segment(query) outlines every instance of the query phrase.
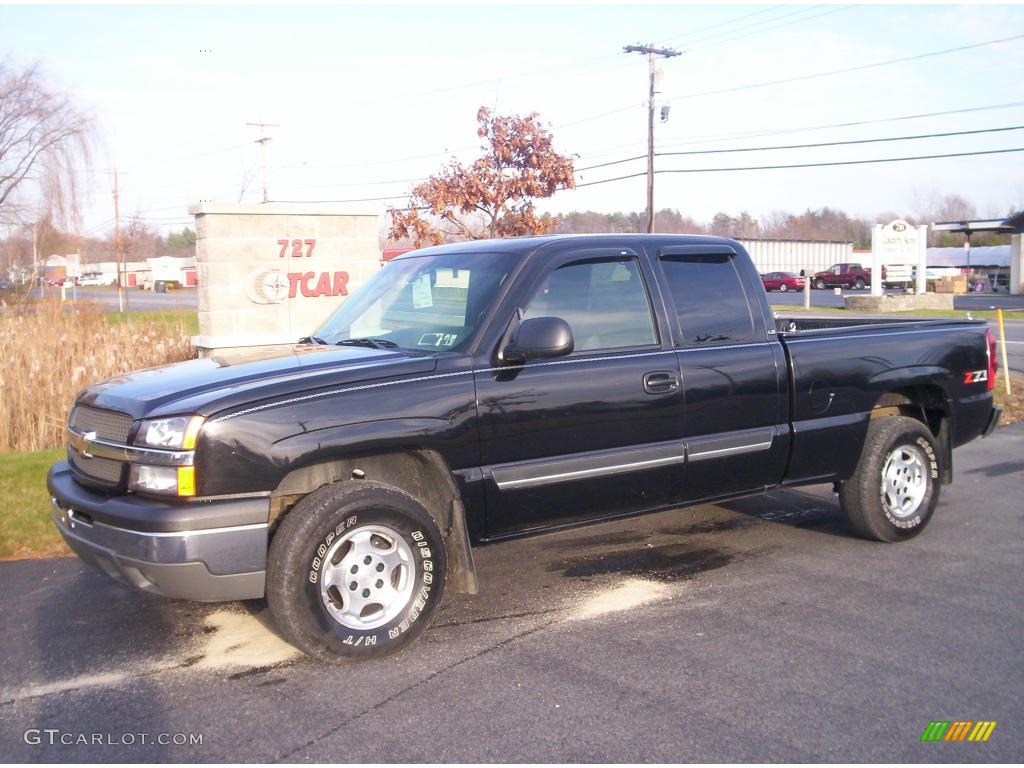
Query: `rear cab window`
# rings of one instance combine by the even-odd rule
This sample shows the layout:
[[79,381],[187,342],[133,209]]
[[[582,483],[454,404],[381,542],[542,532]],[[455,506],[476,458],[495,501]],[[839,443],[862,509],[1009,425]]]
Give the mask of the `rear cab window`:
[[679,254],[661,254],[658,259],[675,309],[677,325],[683,344],[687,346],[739,343],[757,340],[750,301],[735,262],[735,253],[688,253]]

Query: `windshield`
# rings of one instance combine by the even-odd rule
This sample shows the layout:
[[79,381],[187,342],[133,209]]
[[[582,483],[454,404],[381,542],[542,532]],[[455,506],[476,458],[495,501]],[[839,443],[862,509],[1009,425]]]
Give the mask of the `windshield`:
[[481,253],[451,253],[432,256],[404,257],[388,263],[348,299],[315,334],[314,339],[330,344],[357,342],[369,346],[396,347],[426,351],[440,351],[457,349],[470,338],[514,265],[515,256],[511,254]]

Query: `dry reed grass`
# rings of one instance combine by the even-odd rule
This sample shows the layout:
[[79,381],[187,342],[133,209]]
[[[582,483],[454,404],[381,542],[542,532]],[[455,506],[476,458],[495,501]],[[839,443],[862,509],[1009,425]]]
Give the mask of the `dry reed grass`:
[[86,306],[66,311],[57,300],[7,308],[0,316],[0,452],[42,450],[64,445],[63,432],[70,406],[79,391],[90,384],[125,372],[188,359],[194,355],[184,321],[164,322],[129,318],[123,323],[109,324],[104,311]]

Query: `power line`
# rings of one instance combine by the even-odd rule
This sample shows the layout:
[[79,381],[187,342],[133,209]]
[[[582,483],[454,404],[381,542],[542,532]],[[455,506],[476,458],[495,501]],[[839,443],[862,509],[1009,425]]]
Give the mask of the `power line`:
[[[1023,130],[1024,126],[1005,127],[891,137],[800,144],[753,147],[739,147],[709,150],[698,150],[679,152],[658,152],[656,156],[676,156],[800,149],[937,138]],[[782,130],[777,133],[784,133],[863,125],[965,113],[1020,106],[1024,106],[1024,102],[1012,102],[1004,104],[988,105],[936,112]],[[304,186],[287,186],[282,189],[297,189],[377,186],[391,184],[411,184],[426,181],[425,177],[416,179],[401,179],[360,183],[356,182],[325,185]],[[646,154],[633,156],[576,168],[573,172],[577,174],[587,171],[637,161],[645,158]],[[408,196],[408,191],[397,195],[325,201],[318,202],[377,202],[404,198]],[[190,219],[179,217],[159,217],[143,216],[150,221],[189,223]],[[139,211],[144,214],[172,210],[181,210],[181,204],[159,208],[153,208]],[[590,184],[604,182],[587,182],[576,186],[586,186]],[[753,136],[774,135],[771,133],[760,133]],[[99,225],[99,230],[107,225]]]
[[381,186],[393,184],[417,184],[429,180],[429,176],[420,178],[404,179],[399,179],[384,181],[350,182],[343,182],[326,184],[304,185],[294,185],[280,186],[279,189],[322,189],[326,188],[330,189],[348,187],[358,187]]
[[[228,147],[199,153],[171,157],[164,160],[158,160],[145,165],[129,165],[126,170],[118,168],[121,174],[131,174],[140,170],[146,170],[186,160],[199,159],[213,156],[245,148],[249,144],[239,144]],[[108,173],[114,170],[113,166],[109,167],[69,169],[69,173],[80,174],[89,174]]]
[[[630,157],[583,167],[581,168],[574,168],[574,173],[577,173],[589,170],[621,164],[638,160],[645,159],[648,155],[644,154]],[[656,153],[660,155],[664,153]]]
[[[1024,129],[1024,125],[1006,127],[902,136],[799,144],[791,145],[779,145],[755,147],[740,147],[706,150],[700,150],[657,152],[655,156],[675,156],[717,154],[763,151],[785,150],[876,143],[948,137],[1012,131]],[[594,169],[616,165],[643,159],[645,155],[634,156],[575,169],[576,173]]]
[[867,125],[908,120],[968,113],[1024,106],[1024,101],[1014,102],[934,112],[875,119],[793,128],[771,130],[738,134],[722,134],[715,136],[691,137],[683,144],[709,143],[717,141],[732,139],[755,138],[793,133],[798,133],[837,128],[855,127]]
[[[1012,102],[893,117],[781,129],[770,129],[763,131],[735,134],[722,134],[709,136],[679,137],[689,143],[705,143],[730,139],[753,138],[838,128],[853,127],[899,121],[968,113],[1024,106],[1024,101]],[[315,171],[334,169],[368,168],[405,163],[410,161],[440,157],[450,157],[455,153],[479,148],[475,147],[463,147],[456,150],[376,161],[341,164],[312,165],[308,164],[292,165],[271,165],[276,169],[291,169]],[[617,164],[644,157],[644,154],[633,158],[626,158],[576,169],[582,171]],[[602,149],[585,155],[591,157],[599,157],[603,154],[612,154]],[[397,180],[393,183],[408,183],[426,180],[424,179]],[[678,139],[669,138],[666,145],[672,147],[674,140],[678,146]],[[619,145],[615,150],[636,146],[635,144]],[[392,182],[369,182],[378,185]],[[298,187],[291,186],[284,189],[293,189]],[[356,186],[347,184],[334,186]]]
[[672,42],[679,44],[686,44],[678,42],[704,31],[721,27],[728,24],[730,25],[748,18],[776,10],[785,6],[776,5],[722,21],[694,30],[682,35],[665,39],[664,43]]
[[1016,40],[1024,38],[1024,34],[1011,36],[963,46],[877,62],[869,64],[856,66],[782,79],[749,84],[727,88],[681,95],[667,99],[668,102],[680,100],[760,88],[796,82],[859,71],[900,63],[904,63],[978,48]]
[[714,154],[782,150],[863,144],[959,136],[1012,131],[1024,129],[1024,125],[1006,127],[902,136],[802,144],[704,150],[697,150],[666,152],[658,152],[658,156],[673,156]]
[[[800,14],[812,12],[822,7],[820,4],[815,6],[798,8],[768,19],[761,19],[750,24],[737,26],[727,30],[717,32],[711,35],[686,40],[677,43],[688,51],[693,50],[692,46],[710,40],[723,37],[727,37],[737,32],[754,28],[756,33],[758,27]],[[800,20],[793,20],[782,25],[793,23]]]
[[374,202],[403,199],[410,197],[408,193],[404,193],[396,195],[381,197],[357,198],[326,200],[273,200],[268,202],[279,203],[345,203],[368,202]]
[[[665,152],[657,152],[655,156],[689,156],[764,151],[770,151],[841,146],[950,137],[1024,130],[1024,125],[1004,127],[901,136],[786,145],[779,145],[755,147],[740,147],[709,150],[700,150]],[[363,187],[376,185],[418,183],[426,181],[426,178],[359,183],[357,182],[323,185],[282,187],[286,189],[336,188],[343,187]],[[643,154],[574,169],[575,175],[587,171],[645,159],[647,155]],[[407,195],[403,194],[387,197],[361,198],[353,201],[363,202],[396,199]]]
[[[745,171],[791,169],[870,164],[964,157],[1012,153],[1024,151],[1024,147],[994,150],[954,153],[860,160],[758,166],[682,169],[666,169],[656,170],[656,173],[699,173]],[[577,184],[575,188],[580,188],[646,176],[645,171],[613,178]]]
[[699,45],[695,47],[687,47],[687,52],[698,50],[702,50],[719,46],[752,36],[783,27],[789,26],[836,13],[851,10],[858,7],[857,5],[849,5],[830,8],[830,9],[823,12],[797,19],[792,20],[781,24],[759,28],[743,34],[730,37],[704,45]]
[[[963,46],[862,65],[789,78],[748,84],[722,89],[684,94],[666,99],[668,102],[773,86],[875,68],[979,48],[1024,38],[1023,34]],[[637,104],[625,106],[554,126],[556,128],[565,128],[615,115],[635,109]]]

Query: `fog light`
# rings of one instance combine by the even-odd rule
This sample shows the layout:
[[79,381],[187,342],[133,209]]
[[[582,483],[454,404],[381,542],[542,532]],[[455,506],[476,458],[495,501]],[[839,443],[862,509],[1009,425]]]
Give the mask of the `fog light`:
[[178,468],[141,465],[133,465],[131,470],[130,485],[133,490],[176,495],[178,491]]

